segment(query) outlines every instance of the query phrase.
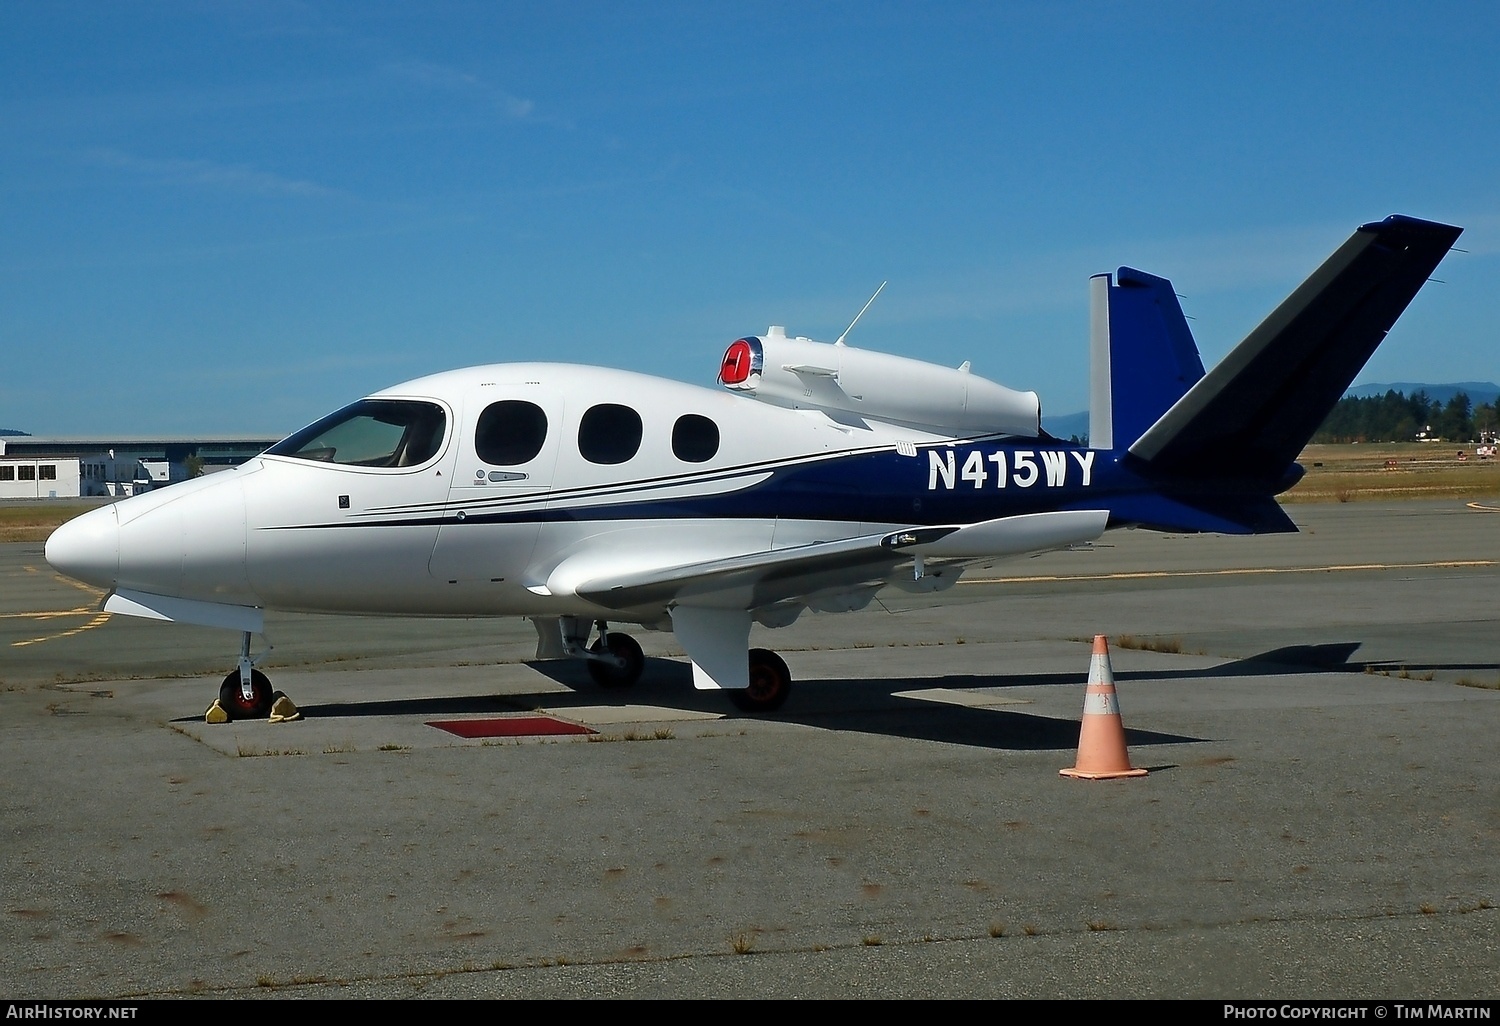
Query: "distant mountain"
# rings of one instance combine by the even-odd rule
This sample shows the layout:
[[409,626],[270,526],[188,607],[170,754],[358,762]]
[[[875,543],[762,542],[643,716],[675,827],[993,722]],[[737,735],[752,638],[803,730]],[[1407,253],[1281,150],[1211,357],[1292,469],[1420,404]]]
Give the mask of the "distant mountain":
[[1043,429],[1055,437],[1066,440],[1076,436],[1082,439],[1087,437],[1089,429],[1089,413],[1085,411],[1071,414],[1053,415],[1043,415],[1042,420]]
[[1372,383],[1353,386],[1346,393],[1347,397],[1367,398],[1383,396],[1389,391],[1395,391],[1409,397],[1420,391],[1425,391],[1430,400],[1446,403],[1459,392],[1465,392],[1473,405],[1490,404],[1500,397],[1500,386],[1492,382],[1463,382],[1436,384],[1409,382]]
[[[1473,406],[1495,403],[1500,397],[1500,386],[1493,382],[1461,382],[1437,384],[1413,382],[1370,383],[1353,386],[1345,393],[1346,397],[1368,398],[1382,396],[1392,390],[1409,397],[1420,391],[1425,391],[1430,400],[1445,404],[1460,391],[1467,394]],[[1047,432],[1058,438],[1067,439],[1075,436],[1086,440],[1089,427],[1089,413],[1085,412],[1043,416],[1042,425]]]
[[0,429],[0,436],[27,436],[30,434],[23,431],[11,429]]

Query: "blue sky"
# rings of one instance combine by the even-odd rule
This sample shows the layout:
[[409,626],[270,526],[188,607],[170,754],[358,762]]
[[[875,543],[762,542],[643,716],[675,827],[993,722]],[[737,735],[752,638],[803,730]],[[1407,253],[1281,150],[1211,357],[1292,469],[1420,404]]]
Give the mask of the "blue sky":
[[777,3],[94,2],[0,0],[0,425],[43,435],[260,432],[282,435],[363,394],[425,373],[476,363],[542,359],[620,366],[711,386],[725,345],[772,325],[831,341],[883,280],[891,282],[851,335],[850,344],[956,365],[1040,394],[1049,415],[1087,407],[1087,276],[1127,264],[1173,279],[1207,364],[1214,363],[1361,223],[1400,212],[1466,226],[1466,235],[1401,321],[1358,380],[1496,380],[1500,292],[1500,4],[1467,3]]

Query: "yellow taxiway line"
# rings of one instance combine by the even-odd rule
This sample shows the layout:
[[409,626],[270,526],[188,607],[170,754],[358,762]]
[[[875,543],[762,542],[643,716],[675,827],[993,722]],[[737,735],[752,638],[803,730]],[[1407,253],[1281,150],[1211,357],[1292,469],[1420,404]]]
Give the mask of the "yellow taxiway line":
[[[106,612],[99,612],[87,623],[81,626],[55,634],[13,642],[10,647],[24,647],[53,640],[57,640],[79,634],[102,625],[110,619],[111,614]],[[91,612],[89,609],[83,612]]]
[[[15,613],[0,613],[0,619],[26,619],[39,621],[80,616],[91,616],[90,621],[84,625],[49,635],[12,642],[10,647],[23,647],[76,635],[97,627],[108,621],[111,614],[102,611],[95,605],[64,610]],[[54,574],[55,579],[83,591],[98,601],[104,596],[102,591],[58,575]],[[23,570],[29,573],[38,573],[37,567],[23,566]]]

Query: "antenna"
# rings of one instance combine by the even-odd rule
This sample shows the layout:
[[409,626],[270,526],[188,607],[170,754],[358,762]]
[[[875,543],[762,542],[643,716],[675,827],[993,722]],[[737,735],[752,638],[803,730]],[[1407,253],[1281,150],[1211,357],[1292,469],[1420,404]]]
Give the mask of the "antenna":
[[860,318],[875,300],[888,282],[882,282],[875,292],[861,309],[852,322],[838,338],[834,344],[842,346],[846,337],[853,328]]

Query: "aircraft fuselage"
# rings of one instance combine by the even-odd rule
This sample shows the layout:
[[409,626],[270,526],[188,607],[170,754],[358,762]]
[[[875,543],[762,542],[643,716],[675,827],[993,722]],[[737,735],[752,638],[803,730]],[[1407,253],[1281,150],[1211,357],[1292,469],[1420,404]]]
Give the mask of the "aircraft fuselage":
[[[623,371],[558,364],[516,364],[448,372],[387,389],[365,400],[433,408],[441,414],[441,433],[428,456],[405,467],[382,451],[347,462],[319,447],[288,455],[284,443],[236,469],[119,502],[81,517],[49,542],[48,558],[59,570],[99,587],[168,595],[207,602],[309,612],[430,615],[621,615],[579,599],[569,591],[569,566],[581,557],[589,575],[749,554],[888,532],[907,526],[963,523],[1037,511],[1098,507],[1106,492],[1140,488],[1109,454],[1052,439],[1004,437],[962,441],[873,421],[841,425],[819,412],[772,407],[743,397]],[[484,442],[480,420],[498,408],[541,412],[540,445]],[[615,418],[600,429],[588,419]]]

